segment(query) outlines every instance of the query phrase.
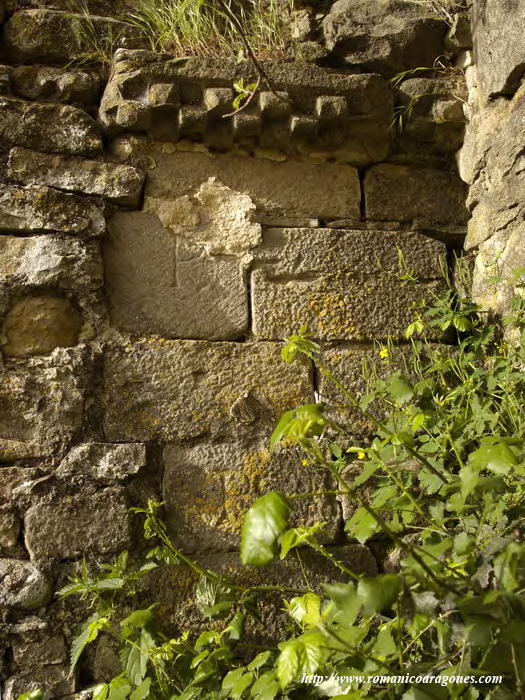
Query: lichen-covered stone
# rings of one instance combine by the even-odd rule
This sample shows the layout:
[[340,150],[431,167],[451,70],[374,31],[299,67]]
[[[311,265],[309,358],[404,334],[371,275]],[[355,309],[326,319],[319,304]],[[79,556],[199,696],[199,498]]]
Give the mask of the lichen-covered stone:
[[523,28],[525,24],[525,6],[521,2],[514,0],[487,0],[473,3],[472,14],[472,29],[474,44],[474,53],[481,90],[486,98],[501,94],[512,94],[520,84],[525,72],[525,44],[523,40]]
[[417,67],[433,65],[436,59],[443,51],[442,44],[446,30],[446,23],[434,16],[429,6],[398,0],[338,0],[331,7],[329,12],[322,24],[323,35],[327,48],[347,65],[367,71],[379,73],[388,76]]
[[97,103],[101,90],[101,78],[95,70],[83,69],[67,69],[50,66],[37,66],[17,66],[12,68],[10,72],[10,86],[14,95],[23,99],[32,100],[93,105]]
[[151,145],[147,153],[151,167],[148,171],[145,195],[155,199],[171,200],[191,195],[211,177],[215,177],[220,183],[234,191],[247,193],[255,204],[258,212],[265,212],[275,215],[329,219],[348,218],[359,219],[361,192],[357,170],[351,166],[331,163],[317,163],[292,159],[281,162],[262,158],[255,161],[250,158],[236,155],[203,153],[194,151],[179,151],[171,144]]
[[102,235],[105,231],[105,220],[103,212],[94,204],[90,201],[71,194],[62,193],[50,188],[39,186],[20,187],[13,185],[4,185],[0,194],[0,232],[41,233],[59,233],[91,237]]
[[465,185],[455,174],[431,168],[417,168],[386,163],[374,166],[367,172],[364,183],[365,191],[366,213],[368,219],[388,221],[406,221],[431,228],[435,226],[446,225],[460,226],[466,224],[469,215],[465,205],[466,191]]
[[94,156],[102,151],[102,143],[97,123],[82,110],[68,105],[34,103],[3,96],[0,99],[0,149],[5,150],[16,145],[42,151]]
[[52,595],[52,583],[46,575],[30,562],[11,559],[0,559],[0,605],[27,610],[38,608],[48,602]]
[[[331,340],[386,338],[389,334],[400,337],[413,316],[413,304],[419,299],[424,299],[437,290],[441,273],[441,265],[445,264],[446,249],[443,244],[417,233],[329,229],[270,229],[265,232],[265,244],[258,253],[258,266],[252,274],[253,331],[257,338],[277,340],[306,325],[316,338]],[[399,265],[398,250],[402,250],[408,270],[424,281],[416,287],[403,285],[400,277],[403,273]]]
[[53,355],[33,360],[36,366],[18,366],[14,369],[4,370],[0,387],[0,462],[7,462],[28,457],[50,456],[60,445],[67,444],[82,425],[86,376],[89,377],[89,365],[75,349],[56,349]]
[[9,310],[3,319],[2,328],[2,335],[4,339],[0,346],[5,356],[22,357],[33,355],[47,354],[58,347],[69,347],[74,345],[78,342],[78,338],[83,321],[79,313],[66,298],[47,294],[48,295],[28,296],[15,303]]
[[11,291],[18,291],[27,287],[52,287],[72,291],[96,289],[102,285],[103,279],[102,262],[99,249],[95,241],[87,241],[50,235],[25,237],[2,235],[0,239],[0,278],[7,289]]
[[[167,521],[175,542],[186,551],[223,550],[227,551],[239,547],[240,532],[245,512],[258,497],[269,491],[280,491],[288,494],[335,489],[327,472],[312,467],[306,468],[301,465],[301,456],[298,451],[282,449],[270,452],[266,443],[245,444],[241,442],[214,443],[206,442],[192,447],[169,445],[164,450],[164,474],[163,499],[166,503]],[[294,500],[293,525],[309,526],[317,522],[326,522],[325,534],[329,539],[333,539],[338,527],[339,515],[335,496]]]
[[[240,343],[152,340],[109,351],[105,357],[106,401],[105,434],[110,441],[159,440],[169,442],[207,435],[229,438],[268,435],[277,418],[285,411],[313,399],[309,368],[301,364],[287,365],[281,361],[279,345],[272,343]],[[243,397],[248,397],[254,419],[250,422],[239,416],[235,408]]]
[[66,456],[55,473],[58,477],[65,478],[81,475],[85,475],[92,478],[96,481],[105,484],[111,484],[115,482],[124,481],[138,474],[146,463],[146,446],[138,443],[122,444],[90,443],[82,443],[74,447]]
[[136,206],[139,201],[145,174],[134,167],[98,160],[90,160],[72,156],[46,154],[22,148],[15,148],[10,151],[6,173],[8,178],[24,185],[43,185],[77,193],[102,196],[121,205]]
[[108,51],[119,47],[138,48],[143,42],[137,28],[129,24],[107,17],[92,16],[88,19],[81,14],[51,10],[43,9],[26,9],[15,12],[5,25],[4,32],[5,49],[10,60],[20,63],[67,63],[94,49],[88,40],[82,38],[82,33],[93,33],[101,46]]
[[209,256],[201,246],[192,244],[182,236],[176,237],[171,230],[163,226],[156,215],[140,212],[120,213],[114,215],[109,224],[109,234],[104,244],[104,261],[110,313],[113,323],[123,330],[149,335],[158,334],[167,337],[198,339],[238,339],[246,333],[248,322],[248,305],[243,262],[232,256]]
[[36,503],[29,508],[25,515],[25,543],[32,560],[73,558],[89,553],[117,553],[131,545],[131,531],[130,516],[124,490],[120,488],[108,488],[93,494],[78,494],[63,497],[56,501]]
[[[290,599],[294,597],[293,588],[304,590],[305,586],[304,572],[308,572],[308,587],[322,592],[322,583],[348,579],[340,571],[318,554],[306,548],[301,548],[300,563],[294,555],[263,568],[245,567],[241,565],[238,552],[205,553],[194,557],[204,568],[216,571],[239,585],[281,585],[292,589],[289,593],[269,593],[262,599],[261,622],[247,621],[246,633],[249,640],[275,642],[282,639],[290,619],[283,609],[283,597]],[[194,591],[199,579],[187,567],[175,567],[159,572],[152,584],[152,592],[159,605],[156,611],[166,623],[172,625],[174,633],[187,630],[193,633],[199,630],[209,629],[209,622],[199,612],[195,604]],[[373,576],[377,574],[377,565],[369,549],[361,544],[330,548],[335,558],[358,574]]]

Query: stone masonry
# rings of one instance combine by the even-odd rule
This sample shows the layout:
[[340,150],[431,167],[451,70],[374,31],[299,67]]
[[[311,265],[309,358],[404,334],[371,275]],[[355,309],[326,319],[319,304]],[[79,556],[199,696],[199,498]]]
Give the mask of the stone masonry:
[[[480,249],[476,287],[482,296],[481,268],[496,247],[516,261],[523,227],[523,202],[520,198],[523,51],[507,52],[496,34],[498,14],[479,0],[474,11],[476,79],[466,10],[458,13],[451,26],[420,4],[399,0],[338,0],[332,3],[295,3],[290,26],[290,62],[263,62],[273,90],[263,85],[247,108],[233,114],[234,82],[256,78],[251,63],[224,58],[173,58],[151,52],[140,33],[126,21],[128,1],[88,2],[99,37],[118,36],[110,66],[80,63],[72,22],[81,21],[63,0],[32,0],[22,3],[0,0],[0,155],[2,179],[0,206],[0,678],[4,700],[15,700],[20,693],[43,686],[50,698],[87,698],[82,687],[108,678],[111,654],[102,645],[84,662],[80,676],[68,676],[66,649],[84,612],[57,601],[53,594],[84,556],[91,565],[110,560],[123,549],[140,550],[139,522],[128,510],[152,497],[166,502],[166,522],[176,543],[193,556],[242,580],[301,580],[301,569],[290,559],[266,572],[243,570],[238,560],[239,532],[244,511],[256,497],[272,489],[299,492],[331,488],[327,475],[303,466],[293,449],[268,450],[268,437],[283,411],[316,400],[319,380],[309,363],[283,364],[280,341],[306,324],[351,385],[361,389],[360,358],[378,361],[377,341],[400,340],[415,308],[440,289],[452,249],[461,249],[468,222],[467,247]],[[314,501],[303,499],[293,516],[298,524],[326,521],[326,543],[355,571],[374,574],[381,566],[366,547],[345,540],[342,525],[349,506],[327,497]],[[178,571],[150,582],[169,630],[202,625],[192,601],[193,580]],[[304,558],[315,586],[334,575],[331,569],[310,552]],[[463,143],[465,92],[462,68],[468,65],[470,129],[457,166],[454,156]],[[357,416],[349,416],[350,428],[363,438],[368,431]],[[274,613],[262,635],[274,635],[283,619]],[[418,281],[409,287],[399,277],[407,269]],[[465,205],[468,182],[471,219]]]

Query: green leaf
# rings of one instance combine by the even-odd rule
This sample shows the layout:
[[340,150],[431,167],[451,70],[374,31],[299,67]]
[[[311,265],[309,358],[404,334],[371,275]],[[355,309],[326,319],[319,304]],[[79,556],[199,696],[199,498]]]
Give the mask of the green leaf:
[[345,618],[345,624],[349,625],[353,624],[361,608],[361,600],[356,590],[355,586],[351,583],[337,583],[333,584],[324,584],[324,589],[329,597],[343,614]]
[[230,693],[234,686],[245,673],[246,669],[245,667],[241,667],[231,671],[227,673],[223,680],[222,687],[222,691],[225,693]]
[[246,565],[263,566],[269,563],[275,558],[278,548],[278,539],[288,527],[290,512],[290,506],[284,496],[277,492],[271,492],[257,499],[248,511],[243,524],[241,540],[241,562]]
[[[461,484],[461,493],[464,499],[473,492],[476,487],[480,479],[479,471],[475,469],[468,465],[461,469],[459,473]],[[451,499],[449,499],[448,503],[451,504]]]
[[305,438],[320,435],[326,423],[326,420],[323,415],[325,408],[323,404],[313,403],[315,404],[307,404],[297,409],[284,413],[273,432],[270,441],[270,449],[283,439],[298,442]]
[[251,697],[260,700],[273,700],[280,691],[280,685],[276,677],[275,671],[271,670],[263,674],[259,678],[254,684],[251,690]]
[[269,662],[272,656],[272,652],[268,650],[257,655],[247,667],[248,670],[256,670],[263,666]]
[[312,526],[307,528],[303,527],[294,528],[286,531],[280,538],[280,544],[281,550],[280,555],[280,559],[284,559],[286,557],[290,550],[308,541],[310,539],[315,537],[313,536],[327,524],[323,522],[324,523],[317,523]]
[[30,691],[22,694],[17,697],[17,700],[43,700],[44,696],[44,691],[39,689],[37,690]]
[[138,629],[145,627],[153,623],[154,619],[153,609],[159,604],[155,603],[147,608],[133,611],[128,617],[121,621],[121,626],[123,634],[126,638],[128,636]]
[[498,475],[503,475],[508,473],[512,467],[517,464],[516,457],[507,444],[503,442],[497,442],[493,444],[485,444],[469,455],[469,466],[473,469],[479,470],[486,469]]
[[233,700],[239,700],[243,697],[244,693],[249,686],[252,685],[254,678],[253,673],[248,672],[241,676],[237,681],[232,688],[230,692],[231,696]]
[[325,642],[324,638],[320,633],[314,632],[310,632],[295,639],[291,639],[279,644],[280,654],[277,660],[277,677],[283,690],[295,679],[304,673],[309,674],[313,674],[319,667],[324,657],[323,646]]
[[100,631],[105,627],[106,627],[109,621],[107,617],[99,617],[98,613],[94,613],[87,621],[84,627],[72,643],[70,655],[70,673],[73,671],[85,647],[96,639]]
[[396,653],[397,647],[389,627],[384,627],[380,630],[373,648],[374,655],[385,658]]
[[398,374],[391,377],[387,382],[387,386],[390,396],[396,401],[402,404],[411,400],[414,394],[413,389],[408,382],[403,376]]
[[357,592],[363,605],[365,614],[379,613],[389,608],[397,600],[401,587],[401,581],[398,575],[392,574],[384,574],[374,578],[362,579],[358,582],[357,588]]
[[308,592],[302,596],[293,598],[287,605],[289,614],[304,628],[316,627],[321,618],[321,598],[313,592]]
[[372,515],[370,515],[366,509],[360,506],[346,524],[345,528],[348,534],[358,540],[359,544],[364,544],[368,539],[380,529],[378,524]]
[[150,695],[150,688],[152,680],[149,677],[144,679],[144,680],[133,692],[130,696],[130,700],[146,700]]

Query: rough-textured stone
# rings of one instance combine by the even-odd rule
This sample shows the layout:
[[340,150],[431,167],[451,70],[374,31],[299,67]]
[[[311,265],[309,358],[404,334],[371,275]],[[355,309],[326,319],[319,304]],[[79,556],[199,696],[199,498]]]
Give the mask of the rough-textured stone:
[[485,97],[491,97],[498,94],[512,94],[519,85],[525,73],[525,44],[523,40],[523,28],[525,24],[525,7],[520,0],[477,0],[473,3],[472,26],[474,45],[474,53],[480,85]]
[[62,193],[50,188],[37,186],[18,187],[13,185],[4,185],[0,194],[0,232],[38,233],[60,233],[87,236],[101,236],[105,231],[105,220],[102,211],[95,205],[87,200],[71,194]]
[[155,214],[139,213],[117,213],[109,223],[109,235],[104,244],[104,262],[106,274],[106,285],[111,318],[118,327],[132,332],[182,338],[237,339],[246,333],[248,321],[248,306],[242,262],[231,256],[208,256],[201,246],[193,245],[163,226]]
[[[265,62],[264,68],[279,99],[265,91],[246,109],[224,119],[224,112],[228,113],[225,90],[231,91],[232,84],[242,79],[248,84],[257,77],[250,62],[237,63],[227,59],[211,59],[192,57],[173,62],[146,51],[118,51],[115,56],[110,79],[101,102],[100,122],[112,136],[125,130],[146,131],[153,140],[177,141],[182,138],[205,142],[220,150],[229,150],[235,143],[250,150],[258,148],[296,154],[315,153],[358,165],[362,165],[385,158],[391,141],[392,95],[386,81],[377,75],[354,75],[323,69],[300,62],[291,63]],[[318,109],[319,102],[326,104],[338,102],[339,109]]]
[[42,689],[49,693],[49,697],[56,698],[61,698],[74,691],[75,687],[75,675],[69,675],[67,666],[57,665],[50,665],[45,667],[31,670],[19,675],[7,679],[4,688],[4,700],[16,700],[22,694],[30,691]]
[[71,291],[78,291],[99,288],[103,282],[102,263],[99,249],[95,241],[86,241],[49,235],[43,236],[20,237],[4,235],[0,237],[0,277],[2,284],[11,290],[28,287],[45,286],[58,288]]
[[367,173],[364,185],[367,218],[373,220],[390,220],[415,222],[430,228],[442,225],[462,225],[467,222],[468,214],[465,204],[466,188],[459,178],[454,174],[428,168],[411,168],[407,166],[387,164],[380,164],[371,168]]
[[92,32],[96,35],[98,42],[108,50],[114,50],[119,47],[138,48],[142,43],[138,30],[130,24],[106,17],[91,16],[88,20],[80,14],[43,9],[26,9],[15,13],[7,22],[4,29],[5,49],[10,60],[20,63],[67,63],[93,49],[88,42],[79,37],[80,31]]
[[20,608],[26,610],[38,608],[48,602],[52,595],[52,582],[36,566],[29,562],[11,559],[0,559],[0,606]]
[[[253,330],[257,338],[279,340],[305,324],[315,337],[330,340],[384,338],[389,334],[400,337],[412,319],[414,302],[435,291],[441,274],[441,267],[445,262],[445,245],[416,233],[329,229],[270,229],[265,232],[265,245],[258,254],[261,267],[252,273]],[[399,249],[403,252],[407,268],[424,282],[417,287],[403,286],[398,255]]]
[[66,456],[55,473],[58,476],[66,478],[70,476],[86,475],[103,484],[109,484],[120,481],[124,481],[129,478],[136,475],[146,464],[146,446],[138,443],[122,444],[88,443],[83,443],[74,447]]
[[[256,498],[269,491],[277,490],[288,494],[333,489],[334,485],[325,471],[301,466],[301,455],[295,450],[278,450],[270,453],[265,444],[260,442],[247,445],[237,442],[214,444],[209,442],[191,447],[171,445],[164,449],[164,476],[163,499],[166,503],[167,521],[175,542],[187,551],[230,550],[238,547],[244,514]],[[326,522],[327,537],[333,537],[337,529],[339,515],[335,497],[317,497],[310,499],[302,499],[294,502],[294,525],[308,526],[318,522]]]
[[97,72],[93,70],[72,69],[68,70],[50,66],[17,66],[12,69],[10,75],[10,83],[13,94],[24,99],[33,100],[72,103],[91,105],[96,104],[99,98],[101,90],[101,79]]
[[38,360],[39,367],[21,367],[3,372],[0,387],[0,461],[4,462],[23,458],[51,455],[60,444],[67,444],[71,438],[81,427],[84,407],[84,382],[88,367],[74,350],[66,349],[56,349],[52,356]]
[[7,505],[0,505],[0,549],[9,549],[15,547],[20,530],[20,520],[18,515],[15,510]]
[[[216,571],[239,585],[281,585],[301,590],[305,588],[304,570],[308,577],[308,587],[319,591],[323,582],[348,579],[342,573],[319,555],[305,548],[301,550],[301,564],[295,556],[288,556],[285,560],[260,569],[241,566],[238,552],[207,554],[195,557],[204,568]],[[160,603],[157,612],[167,624],[171,623],[176,631],[190,630],[194,633],[201,628],[208,629],[209,622],[198,611],[194,602],[194,589],[198,581],[196,576],[186,568],[176,567],[159,573],[153,587],[153,594]],[[248,639],[275,641],[283,638],[290,617],[283,611],[283,594],[274,593],[266,596],[261,607],[262,623],[247,622]],[[377,574],[377,565],[368,548],[361,545],[350,545],[331,549],[334,556],[358,574],[373,576]],[[284,597],[290,599],[295,595],[289,591]]]
[[96,122],[83,111],[75,107],[66,105],[32,103],[17,99],[0,96],[0,149],[6,149],[15,146],[21,146],[46,152],[61,152],[88,156],[97,155],[102,149],[102,143]]
[[59,501],[38,503],[30,507],[25,515],[25,543],[32,559],[59,559],[72,558],[88,553],[104,553],[119,552],[131,545],[130,517],[124,491],[119,488],[108,488],[91,495],[80,494],[62,497]]
[[8,156],[7,178],[25,185],[44,185],[63,190],[104,197],[122,205],[137,206],[139,201],[145,174],[134,167],[96,160],[90,160],[73,156],[51,155],[33,151],[23,148],[14,148]]
[[338,0],[332,6],[322,25],[324,38],[328,49],[348,65],[362,70],[380,73],[384,75],[391,76],[399,72],[422,66],[431,66],[442,52],[442,44],[446,29],[446,23],[433,16],[430,8],[400,0]]
[[291,159],[283,162],[266,159],[254,159],[233,155],[215,155],[191,151],[177,151],[172,144],[155,145],[148,149],[151,167],[148,171],[145,195],[155,199],[174,200],[182,196],[193,194],[203,183],[214,177],[224,185],[237,192],[246,192],[256,205],[258,211],[293,217],[305,217],[325,219],[350,218],[359,219],[361,194],[358,173],[353,167],[328,163],[316,163]]
[[[301,365],[287,365],[281,361],[279,345],[272,343],[226,343],[190,341],[150,341],[113,351],[106,354],[105,371],[106,418],[105,423],[106,437],[111,440],[152,440],[173,441],[212,434],[215,438],[243,436],[267,435],[277,418],[286,410],[311,400],[312,389],[309,368]],[[251,422],[241,419],[233,408],[243,398],[249,401],[251,410],[256,418]]]
[[2,335],[5,339],[0,345],[3,352],[6,356],[21,357],[36,355],[47,354],[58,347],[69,347],[74,345],[78,342],[78,338],[83,321],[79,313],[66,298],[52,295],[40,295],[38,296],[29,296],[17,302],[10,308],[3,321],[2,328]]
[[66,650],[64,640],[62,636],[52,636],[34,640],[23,639],[13,645],[14,660],[17,666],[23,670],[51,664],[60,664],[66,660]]

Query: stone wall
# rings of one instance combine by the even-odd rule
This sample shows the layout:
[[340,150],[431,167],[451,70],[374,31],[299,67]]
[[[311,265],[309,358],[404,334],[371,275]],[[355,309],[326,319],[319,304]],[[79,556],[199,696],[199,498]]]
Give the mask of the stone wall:
[[523,27],[525,23],[525,5],[518,0],[474,0],[472,18],[474,44],[472,63],[466,70],[469,121],[464,146],[460,152],[458,162],[461,176],[469,186],[468,206],[471,214],[465,248],[476,256],[473,291],[475,299],[485,307],[499,314],[509,312],[514,295],[521,292],[525,263],[525,157],[524,153],[525,95],[523,80],[525,76],[525,44],[523,40]]
[[[358,389],[362,359],[377,357],[374,340],[401,339],[415,305],[439,288],[451,248],[461,248],[467,220],[466,187],[457,174],[454,157],[464,133],[462,66],[469,60],[469,35],[459,14],[451,27],[421,6],[401,0],[339,0],[321,12],[305,4],[292,12],[293,62],[264,64],[276,93],[262,89],[247,109],[231,117],[234,79],[250,80],[254,72],[246,63],[194,57],[175,61],[149,52],[134,29],[120,24],[122,42],[109,70],[73,63],[78,51],[65,3],[34,0],[23,5],[7,2],[1,43],[0,150],[3,178],[0,200],[0,347],[0,670],[5,700],[40,685],[53,697],[85,697],[73,693],[112,673],[113,652],[102,645],[87,659],[78,677],[67,676],[66,648],[84,611],[57,601],[52,595],[83,556],[91,563],[108,560],[125,547],[135,553],[141,542],[129,509],[151,496],[166,501],[166,519],[176,543],[202,561],[242,578],[301,580],[301,571],[290,562],[263,572],[241,571],[236,552],[242,513],[254,498],[270,489],[315,491],[330,484],[323,474],[298,467],[297,455],[287,449],[270,455],[267,448],[270,431],[283,410],[314,399],[319,382],[309,365],[284,365],[280,359],[280,339],[307,324],[341,374]],[[328,497],[313,505],[305,500],[296,515],[298,522],[328,521],[327,540],[356,571],[375,572],[378,565],[368,548],[344,540],[341,503]],[[191,600],[192,578],[176,572],[169,581],[152,581],[165,620],[175,629],[198,621]],[[124,18],[126,3],[90,3],[91,11],[112,13],[93,20],[102,36]],[[407,287],[399,281],[399,250],[420,283]],[[314,557],[309,557],[312,582],[332,574]],[[275,613],[261,633],[272,636],[280,619]],[[396,84],[389,80],[398,72],[422,68]],[[350,428],[362,438],[366,429],[354,418]],[[506,91],[517,77],[500,77]],[[439,55],[443,65],[431,71]]]

